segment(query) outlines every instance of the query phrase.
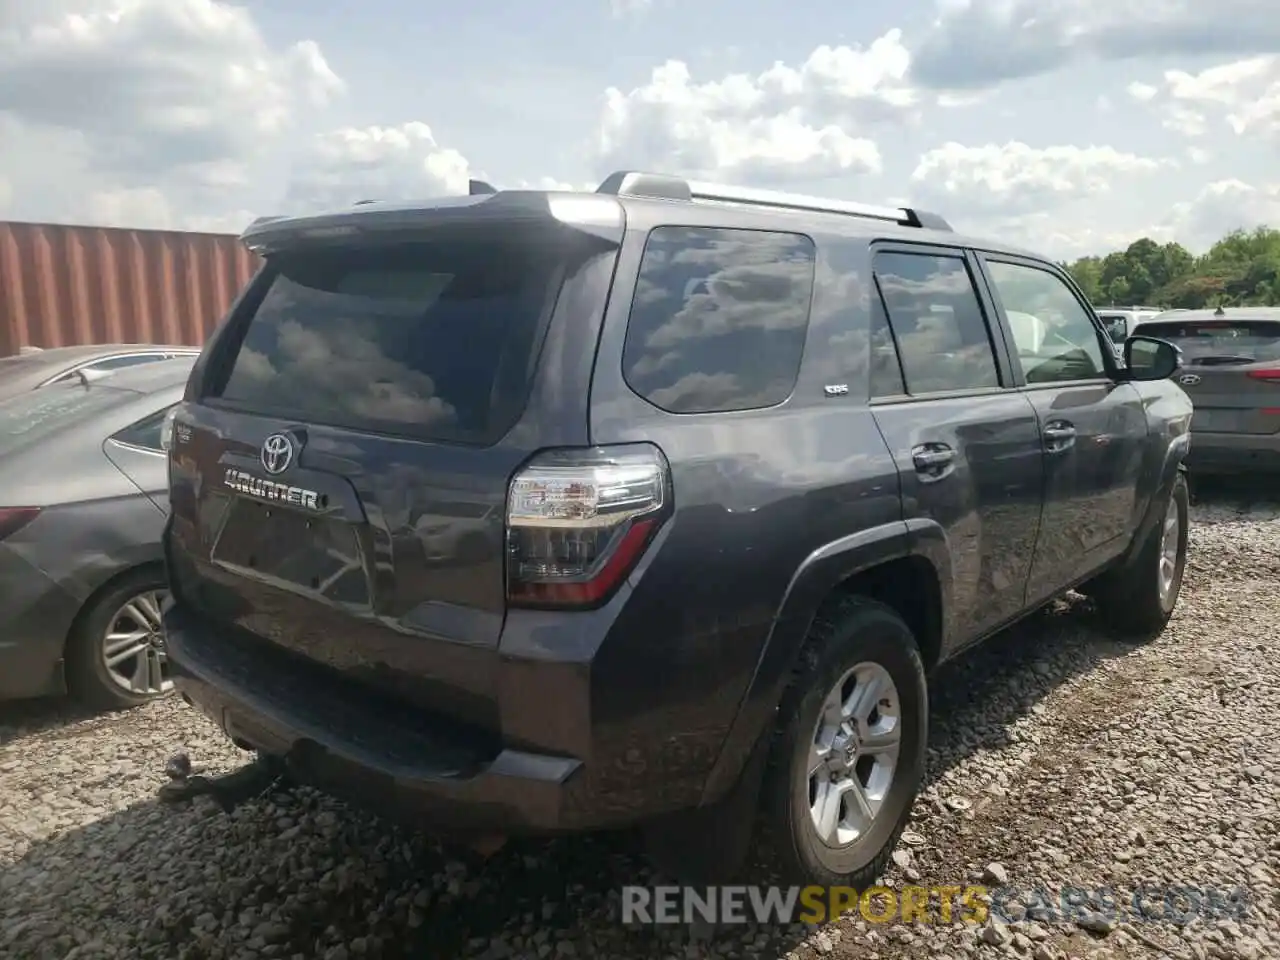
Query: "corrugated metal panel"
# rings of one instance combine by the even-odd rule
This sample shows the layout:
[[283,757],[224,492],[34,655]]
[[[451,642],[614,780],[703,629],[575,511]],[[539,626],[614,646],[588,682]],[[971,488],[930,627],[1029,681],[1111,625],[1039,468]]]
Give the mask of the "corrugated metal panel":
[[141,342],[200,345],[219,322],[236,296],[257,269],[258,259],[241,244],[236,236],[24,223],[0,223],[0,357],[16,353],[24,346],[50,347],[98,343]]

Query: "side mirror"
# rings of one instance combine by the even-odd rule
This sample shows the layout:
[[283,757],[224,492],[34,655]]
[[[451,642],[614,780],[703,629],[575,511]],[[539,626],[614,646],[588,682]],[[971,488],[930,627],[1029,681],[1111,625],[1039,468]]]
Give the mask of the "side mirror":
[[1124,359],[1131,380],[1154,381],[1168,378],[1177,370],[1181,363],[1181,351],[1171,343],[1152,337],[1135,334],[1127,339],[1124,346]]

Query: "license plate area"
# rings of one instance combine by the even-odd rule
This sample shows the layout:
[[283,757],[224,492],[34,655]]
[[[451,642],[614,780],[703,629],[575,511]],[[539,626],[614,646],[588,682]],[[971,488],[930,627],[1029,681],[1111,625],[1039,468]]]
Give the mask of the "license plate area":
[[1228,411],[1199,408],[1194,410],[1192,418],[1192,428],[1209,432],[1217,432],[1222,430],[1229,420],[1234,411]]
[[246,576],[288,584],[292,587],[314,592],[336,602],[365,605],[369,602],[370,592],[363,555],[355,527],[345,522],[296,512],[283,507],[233,497],[212,552],[212,562]]

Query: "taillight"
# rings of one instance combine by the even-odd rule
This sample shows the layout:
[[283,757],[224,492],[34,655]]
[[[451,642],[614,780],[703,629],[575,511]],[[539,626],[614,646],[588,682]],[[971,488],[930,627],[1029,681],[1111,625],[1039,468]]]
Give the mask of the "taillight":
[[605,602],[632,570],[671,510],[671,488],[668,463],[658,448],[648,443],[622,446],[546,452],[535,457],[512,478],[507,503],[507,596],[511,605],[541,607],[592,607]]
[[1280,369],[1275,368],[1247,371],[1246,375],[1250,378],[1267,382],[1280,384]]
[[39,507],[0,507],[0,542],[20,530],[32,521],[41,512]]
[[162,420],[160,438],[161,447],[164,451],[168,451],[172,450],[174,431],[174,424],[178,411],[178,407],[174,406],[169,409]]

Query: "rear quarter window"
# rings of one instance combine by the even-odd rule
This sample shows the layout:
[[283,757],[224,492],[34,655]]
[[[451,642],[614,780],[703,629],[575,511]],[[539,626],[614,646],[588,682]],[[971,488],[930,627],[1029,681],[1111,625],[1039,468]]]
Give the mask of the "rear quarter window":
[[647,239],[629,319],[622,360],[624,378],[633,391],[657,407],[675,413],[708,413],[768,407],[782,402],[794,391],[805,342],[814,284],[816,255],[812,239],[793,233],[669,226],[654,229]]

